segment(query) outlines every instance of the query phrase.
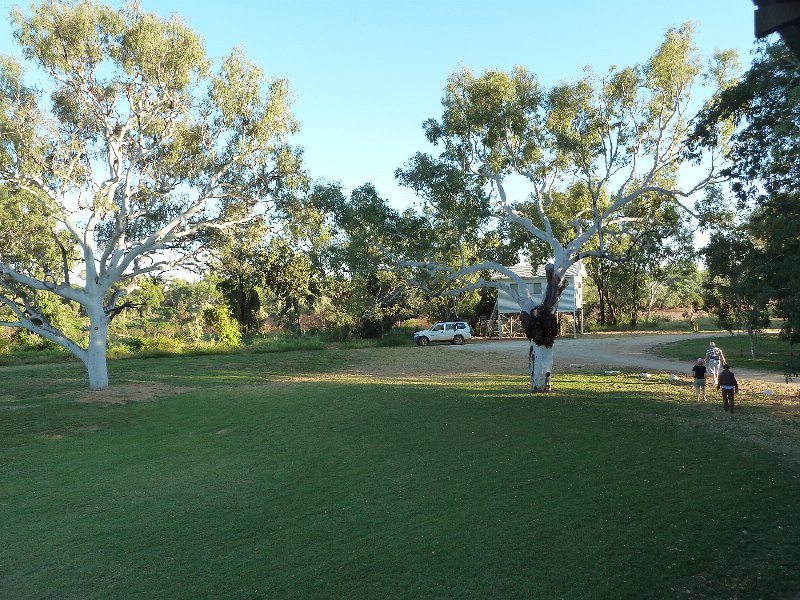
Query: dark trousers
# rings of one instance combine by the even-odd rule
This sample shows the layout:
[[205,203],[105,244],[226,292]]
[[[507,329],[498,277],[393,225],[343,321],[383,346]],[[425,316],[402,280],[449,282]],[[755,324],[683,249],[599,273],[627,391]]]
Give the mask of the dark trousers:
[[734,410],[734,389],[726,389],[722,388],[722,396],[724,408],[727,412],[729,409],[732,413]]

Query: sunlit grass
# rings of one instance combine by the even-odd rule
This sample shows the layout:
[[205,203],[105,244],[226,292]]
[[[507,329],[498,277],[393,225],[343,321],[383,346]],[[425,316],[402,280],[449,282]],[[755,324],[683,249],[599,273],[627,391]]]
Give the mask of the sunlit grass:
[[800,348],[793,347],[788,341],[782,341],[776,333],[758,334],[755,341],[756,355],[754,359],[750,354],[750,341],[747,335],[740,334],[733,336],[723,333],[717,337],[685,340],[656,347],[660,356],[691,362],[699,357],[704,357],[710,341],[714,341],[723,351],[727,360],[732,365],[755,370],[785,373],[788,365],[791,364],[800,369]]

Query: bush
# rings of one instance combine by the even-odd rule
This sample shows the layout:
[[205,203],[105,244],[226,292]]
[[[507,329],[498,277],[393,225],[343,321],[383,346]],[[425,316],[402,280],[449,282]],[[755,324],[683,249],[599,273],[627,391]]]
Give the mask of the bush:
[[393,329],[381,339],[377,341],[377,345],[381,347],[402,346],[410,344],[412,335],[417,330],[413,327],[405,327],[398,327]]
[[133,337],[123,344],[133,352],[138,352],[144,350],[147,345],[147,339],[140,337]]
[[321,337],[304,335],[305,336],[285,336],[281,337],[275,336],[269,338],[253,339],[251,348],[254,353],[268,353],[277,352],[321,350],[325,348],[325,343]]
[[193,318],[181,328],[181,332],[184,338],[189,342],[193,343],[200,342],[203,338],[204,333],[203,330],[203,326],[201,320],[197,318]]
[[219,344],[233,347],[237,347],[241,345],[242,341],[242,335],[237,322],[232,316],[229,307],[222,305],[218,305],[204,309],[203,314],[203,320],[206,326],[212,329],[216,334],[216,338]]
[[63,348],[50,340],[28,330],[23,328],[18,328],[12,336],[13,341],[20,349],[33,351],[54,350],[60,350]]
[[128,339],[123,343],[117,344],[110,348],[114,354],[121,355],[127,355],[136,354],[152,356],[155,355],[169,355],[180,354],[184,352],[186,345],[180,338],[165,336],[157,335],[159,336],[145,337],[134,336]]

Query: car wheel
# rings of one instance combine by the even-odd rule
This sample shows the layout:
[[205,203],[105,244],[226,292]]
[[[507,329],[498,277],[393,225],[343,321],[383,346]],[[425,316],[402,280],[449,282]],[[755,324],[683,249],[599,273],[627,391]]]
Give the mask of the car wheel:
[[420,346],[426,346],[429,344],[429,340],[426,336],[422,336],[417,339],[417,345]]
[[464,343],[464,338],[462,335],[458,334],[453,337],[452,343],[456,345],[460,345]]

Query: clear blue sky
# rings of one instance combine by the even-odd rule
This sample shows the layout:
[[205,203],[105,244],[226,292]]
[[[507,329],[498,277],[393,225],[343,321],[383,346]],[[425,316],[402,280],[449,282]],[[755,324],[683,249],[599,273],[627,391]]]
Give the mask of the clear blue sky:
[[[342,0],[227,1],[181,0],[141,0],[142,8],[165,15],[177,13],[204,38],[209,55],[216,61],[237,44],[270,75],[288,78],[295,94],[294,111],[303,128],[294,141],[305,149],[305,165],[313,177],[342,182],[348,190],[372,180],[381,195],[399,208],[413,201],[413,194],[395,185],[393,172],[417,151],[433,151],[424,138],[420,124],[427,118],[441,116],[440,100],[447,77],[462,64],[476,72],[491,68],[508,70],[519,64],[534,72],[545,85],[576,78],[587,64],[602,72],[612,64],[626,65],[644,61],[663,38],[664,30],[688,20],[698,23],[698,45],[707,56],[716,48],[737,48],[745,65],[753,44],[753,4],[751,0],[624,0],[601,2],[594,0],[551,1],[399,0],[395,2]],[[0,52],[16,52],[7,23],[0,35]],[[14,2],[1,1],[0,6],[6,16]]]

